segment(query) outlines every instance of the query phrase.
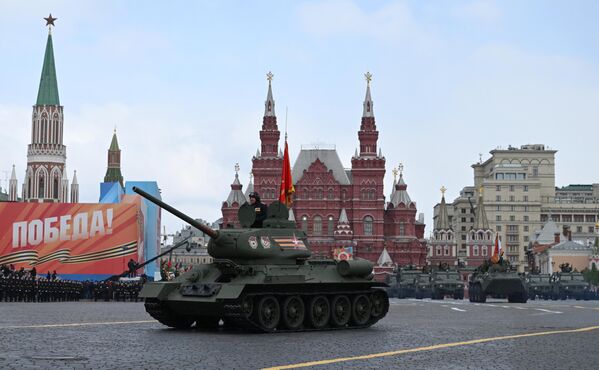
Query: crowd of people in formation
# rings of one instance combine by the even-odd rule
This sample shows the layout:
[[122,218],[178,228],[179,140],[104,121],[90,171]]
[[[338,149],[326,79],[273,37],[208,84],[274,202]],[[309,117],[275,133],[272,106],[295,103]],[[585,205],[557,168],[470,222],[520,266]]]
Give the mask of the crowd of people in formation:
[[138,301],[138,294],[145,280],[144,275],[140,280],[132,281],[80,281],[60,279],[55,271],[48,271],[46,275],[38,275],[35,267],[29,270],[23,268],[15,269],[14,265],[0,265],[0,302],[53,302],[76,301],[83,299],[98,301]]

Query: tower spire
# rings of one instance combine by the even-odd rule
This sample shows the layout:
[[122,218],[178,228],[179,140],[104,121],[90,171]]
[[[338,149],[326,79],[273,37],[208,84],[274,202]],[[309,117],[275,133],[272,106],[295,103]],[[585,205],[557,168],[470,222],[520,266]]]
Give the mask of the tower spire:
[[108,150],[108,161],[106,174],[103,182],[111,183],[118,182],[123,188],[123,177],[121,171],[121,151],[119,147],[116,132],[115,128],[113,135],[110,146]]
[[274,75],[270,71],[266,74],[268,82],[268,91],[265,103],[265,110],[263,120],[262,130],[260,131],[261,149],[261,157],[277,157],[278,153],[278,144],[280,136],[280,132],[277,125],[277,119],[275,113],[275,104],[272,92],[272,82]]
[[18,184],[16,174],[15,166],[13,163],[11,177],[9,181],[9,201],[16,201],[18,200],[17,191]]
[[36,105],[40,106],[43,105],[60,105],[57,83],[53,46],[51,31],[51,27],[54,26],[54,21],[58,18],[53,18],[51,13],[48,18],[43,18],[46,20],[46,24],[49,28],[49,32],[45,51],[44,60],[40,81]]
[[475,220],[473,227],[476,230],[481,230],[489,229],[489,225],[484,206],[483,193],[483,189],[482,185],[479,189],[479,195],[477,203],[476,211]]
[[442,199],[439,208],[439,213],[437,221],[437,224],[435,228],[441,230],[446,230],[450,228],[449,225],[449,221],[444,194],[447,189],[443,186],[442,188],[441,186]]
[[275,105],[272,92],[272,80],[274,76],[271,71],[269,71],[266,76],[267,76],[268,84],[269,84],[268,89],[267,98],[265,102],[265,111],[264,115],[265,117],[270,116],[275,116]]
[[370,83],[372,79],[372,75],[369,71],[364,75],[367,82],[367,86],[365,98],[363,105],[363,117],[374,117],[373,110],[373,102],[371,96],[370,87]]
[[358,133],[360,144],[360,157],[375,157],[377,153],[378,132],[376,128],[375,120],[373,110],[373,102],[371,97],[370,86],[373,77],[371,73],[369,71],[364,75],[367,83],[366,94],[363,104],[363,112],[360,129]]

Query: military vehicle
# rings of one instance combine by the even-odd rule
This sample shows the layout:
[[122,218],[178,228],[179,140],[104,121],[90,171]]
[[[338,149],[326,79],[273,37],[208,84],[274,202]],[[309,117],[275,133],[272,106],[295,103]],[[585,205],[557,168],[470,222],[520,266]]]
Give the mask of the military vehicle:
[[145,299],[145,308],[150,315],[166,326],[182,329],[189,328],[195,323],[197,327],[218,327],[221,320],[228,327],[264,332],[318,330],[369,327],[385,316],[389,306],[385,283],[372,281],[373,263],[362,259],[338,261],[331,259],[310,259],[311,254],[305,232],[296,229],[295,222],[288,220],[288,208],[281,203],[275,202],[268,207],[267,218],[263,223],[263,228],[250,228],[255,219],[255,210],[247,203],[240,207],[238,216],[242,229],[213,230],[139,189],[133,188],[135,192],[210,236],[208,252],[213,258],[213,264],[197,265],[187,272],[170,281],[149,282],[144,285],[139,296]]
[[499,263],[492,263],[485,261],[482,265],[477,268],[470,277],[469,284],[469,298],[470,302],[478,302],[485,303],[488,295],[495,297],[507,297],[509,303],[526,303],[528,299],[528,292],[527,287],[522,276],[511,269],[506,260]]
[[560,266],[562,271],[558,272],[554,272],[551,276],[552,294],[552,299],[555,300],[560,299],[564,300],[570,298],[589,300],[592,294],[590,290],[590,283],[584,280],[582,273],[578,272],[573,272],[569,264],[564,264]]
[[431,297],[432,290],[431,289],[431,273],[422,273],[417,276],[415,283],[415,291],[414,295],[416,299],[421,299],[427,297]]
[[549,274],[528,274],[525,279],[528,287],[529,297],[530,300],[534,300],[538,297],[544,299],[550,299],[552,296],[552,285],[550,279],[551,278]]
[[402,298],[415,297],[416,285],[416,281],[417,277],[421,274],[421,271],[412,266],[408,266],[400,269],[398,273],[395,277],[395,281],[390,286],[390,291],[393,297]]
[[458,272],[454,270],[444,270],[433,271],[431,275],[431,299],[443,299],[447,296],[453,297],[453,299],[464,299],[464,285]]

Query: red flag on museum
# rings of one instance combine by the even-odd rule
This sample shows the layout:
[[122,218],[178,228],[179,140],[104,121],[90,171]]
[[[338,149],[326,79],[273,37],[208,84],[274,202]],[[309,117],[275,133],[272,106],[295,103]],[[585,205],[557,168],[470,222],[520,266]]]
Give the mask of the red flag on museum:
[[288,147],[287,140],[285,140],[285,145],[283,161],[283,165],[281,181],[280,190],[279,201],[287,206],[287,207],[291,207],[292,201],[292,195],[295,190],[293,185]]

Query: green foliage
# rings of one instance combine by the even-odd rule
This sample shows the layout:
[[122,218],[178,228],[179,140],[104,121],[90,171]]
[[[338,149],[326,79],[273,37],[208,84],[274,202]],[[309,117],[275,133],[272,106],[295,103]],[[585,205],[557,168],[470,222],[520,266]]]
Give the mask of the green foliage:
[[593,285],[599,285],[599,271],[596,266],[597,265],[593,263],[591,271],[588,268],[583,271],[583,275],[586,281],[588,281]]

